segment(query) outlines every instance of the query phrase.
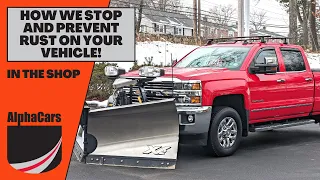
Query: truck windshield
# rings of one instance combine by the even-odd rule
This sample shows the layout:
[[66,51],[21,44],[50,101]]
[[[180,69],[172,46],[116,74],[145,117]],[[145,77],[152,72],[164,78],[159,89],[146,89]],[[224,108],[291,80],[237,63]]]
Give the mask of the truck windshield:
[[188,68],[207,67],[226,68],[235,70],[239,69],[247,55],[250,49],[250,47],[206,47],[204,48],[200,48],[195,50],[174,66],[177,67]]

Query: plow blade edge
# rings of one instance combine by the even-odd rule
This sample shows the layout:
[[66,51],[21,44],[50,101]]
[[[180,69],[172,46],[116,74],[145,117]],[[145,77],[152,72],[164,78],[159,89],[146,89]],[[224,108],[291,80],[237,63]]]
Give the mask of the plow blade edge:
[[118,166],[140,167],[149,168],[154,168],[175,169],[178,149],[179,135],[179,121],[176,107],[173,99],[151,102],[140,104],[135,104],[123,106],[92,110],[87,113],[83,113],[77,135],[74,149],[74,153],[77,157],[79,161],[89,164],[94,164]]

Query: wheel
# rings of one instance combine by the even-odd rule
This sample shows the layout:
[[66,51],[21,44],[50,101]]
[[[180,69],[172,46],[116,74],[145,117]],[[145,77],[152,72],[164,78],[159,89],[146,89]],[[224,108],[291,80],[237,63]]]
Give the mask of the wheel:
[[213,109],[213,110],[210,128],[208,134],[208,140],[207,145],[205,148],[209,154],[220,157],[229,156],[234,154],[239,147],[242,136],[242,124],[240,116],[237,111],[232,108],[228,107],[217,107]]

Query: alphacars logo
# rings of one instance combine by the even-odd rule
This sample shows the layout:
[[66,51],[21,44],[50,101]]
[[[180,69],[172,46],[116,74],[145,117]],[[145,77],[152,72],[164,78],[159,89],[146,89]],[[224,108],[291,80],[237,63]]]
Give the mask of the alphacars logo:
[[19,124],[15,126],[7,126],[7,159],[11,166],[17,170],[25,173],[34,174],[44,173],[52,170],[60,164],[62,155],[62,131],[61,126],[30,126],[30,124],[35,123],[46,123],[46,125],[51,122],[61,122],[60,114],[46,114],[41,112],[36,114],[27,114],[29,113],[20,114],[15,112],[13,113],[9,113],[8,118],[8,122],[15,122]]

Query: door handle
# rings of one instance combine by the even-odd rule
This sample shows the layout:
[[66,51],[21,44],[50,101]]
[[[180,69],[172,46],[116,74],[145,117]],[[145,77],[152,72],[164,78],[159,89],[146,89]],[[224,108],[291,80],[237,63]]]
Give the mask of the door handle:
[[306,81],[312,81],[314,79],[310,78],[305,78]]
[[278,79],[277,81],[278,83],[282,83],[285,82],[285,79]]

